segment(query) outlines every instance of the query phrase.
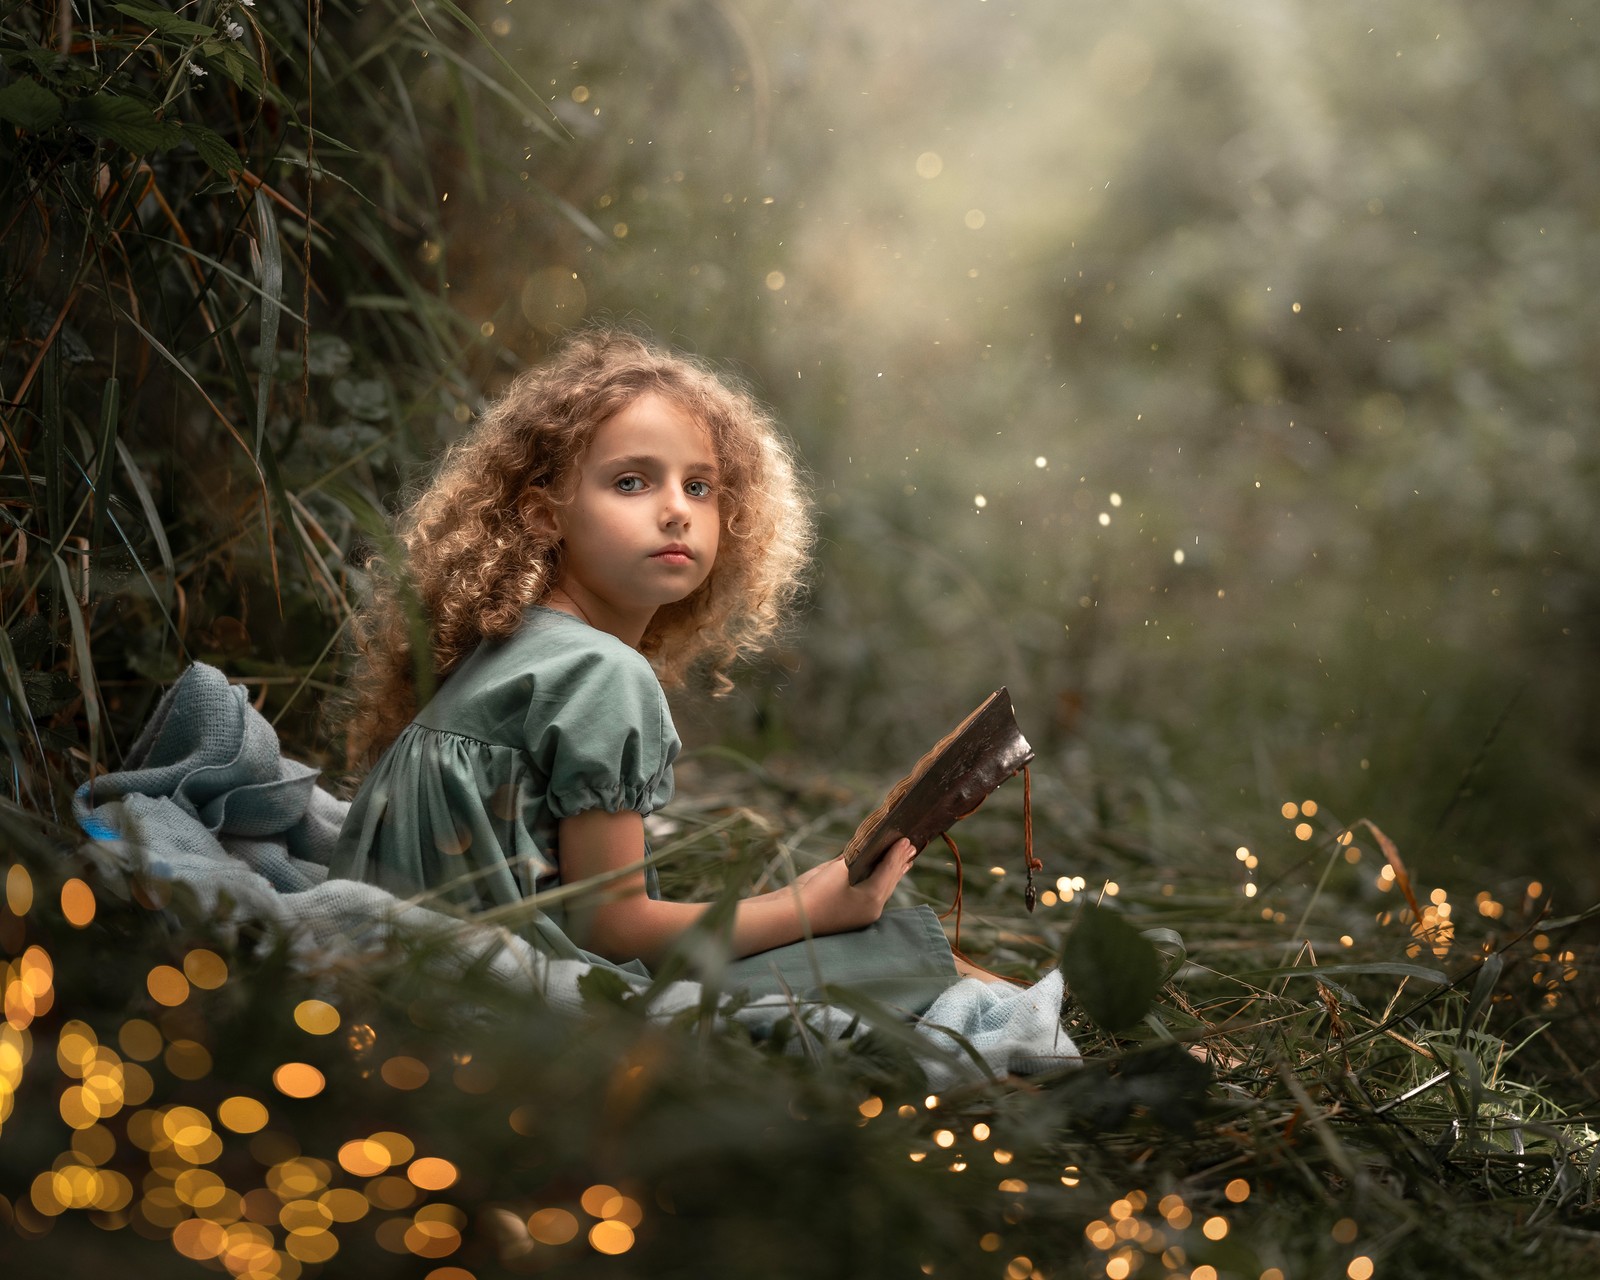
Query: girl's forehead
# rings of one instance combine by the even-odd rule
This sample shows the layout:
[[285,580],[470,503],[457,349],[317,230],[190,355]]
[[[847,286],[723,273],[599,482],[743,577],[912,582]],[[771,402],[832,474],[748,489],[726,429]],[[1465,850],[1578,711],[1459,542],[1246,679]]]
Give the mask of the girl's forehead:
[[597,426],[586,451],[588,460],[598,460],[617,453],[662,452],[704,455],[698,461],[712,462],[716,460],[715,442],[712,433],[700,417],[674,399],[652,390],[636,396]]

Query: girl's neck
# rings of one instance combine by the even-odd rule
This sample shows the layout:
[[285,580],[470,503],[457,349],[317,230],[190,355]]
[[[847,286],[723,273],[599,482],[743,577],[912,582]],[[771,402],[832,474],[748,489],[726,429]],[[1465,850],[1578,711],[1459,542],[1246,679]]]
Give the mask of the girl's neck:
[[638,648],[649,620],[642,625],[601,616],[597,618],[566,590],[559,586],[552,589],[541,603],[548,608],[568,614],[595,629],[612,635],[634,648]]

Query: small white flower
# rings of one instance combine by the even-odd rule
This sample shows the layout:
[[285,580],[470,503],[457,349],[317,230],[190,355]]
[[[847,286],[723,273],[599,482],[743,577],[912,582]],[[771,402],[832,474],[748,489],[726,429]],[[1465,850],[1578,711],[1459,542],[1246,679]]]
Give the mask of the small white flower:
[[208,73],[207,69],[200,65],[196,62],[191,60],[187,63],[187,68],[192,78],[200,78],[205,77]]
[[244,7],[249,8],[255,8],[255,0],[240,0]]
[[236,22],[230,21],[225,24],[224,33],[228,39],[236,41],[240,40],[244,33],[244,27]]

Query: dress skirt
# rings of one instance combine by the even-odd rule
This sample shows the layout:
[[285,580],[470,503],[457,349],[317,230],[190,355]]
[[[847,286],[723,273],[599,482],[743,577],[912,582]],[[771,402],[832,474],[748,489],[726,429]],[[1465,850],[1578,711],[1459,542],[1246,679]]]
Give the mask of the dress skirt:
[[763,996],[788,992],[801,999],[818,999],[824,986],[847,986],[887,1006],[911,1015],[923,1013],[957,978],[950,946],[934,912],[924,905],[916,908],[886,911],[876,924],[857,931],[815,937],[730,962],[717,979],[724,990]]

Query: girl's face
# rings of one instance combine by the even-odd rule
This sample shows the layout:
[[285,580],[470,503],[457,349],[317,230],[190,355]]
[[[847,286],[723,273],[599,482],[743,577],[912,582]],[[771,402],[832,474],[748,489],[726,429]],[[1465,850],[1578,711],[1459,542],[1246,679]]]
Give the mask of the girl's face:
[[598,427],[578,468],[578,484],[571,502],[557,513],[556,524],[563,546],[563,570],[555,588],[593,625],[636,646],[658,607],[684,599],[705,582],[713,567],[720,540],[719,474],[709,433],[695,418],[669,399],[648,392],[635,399]]

